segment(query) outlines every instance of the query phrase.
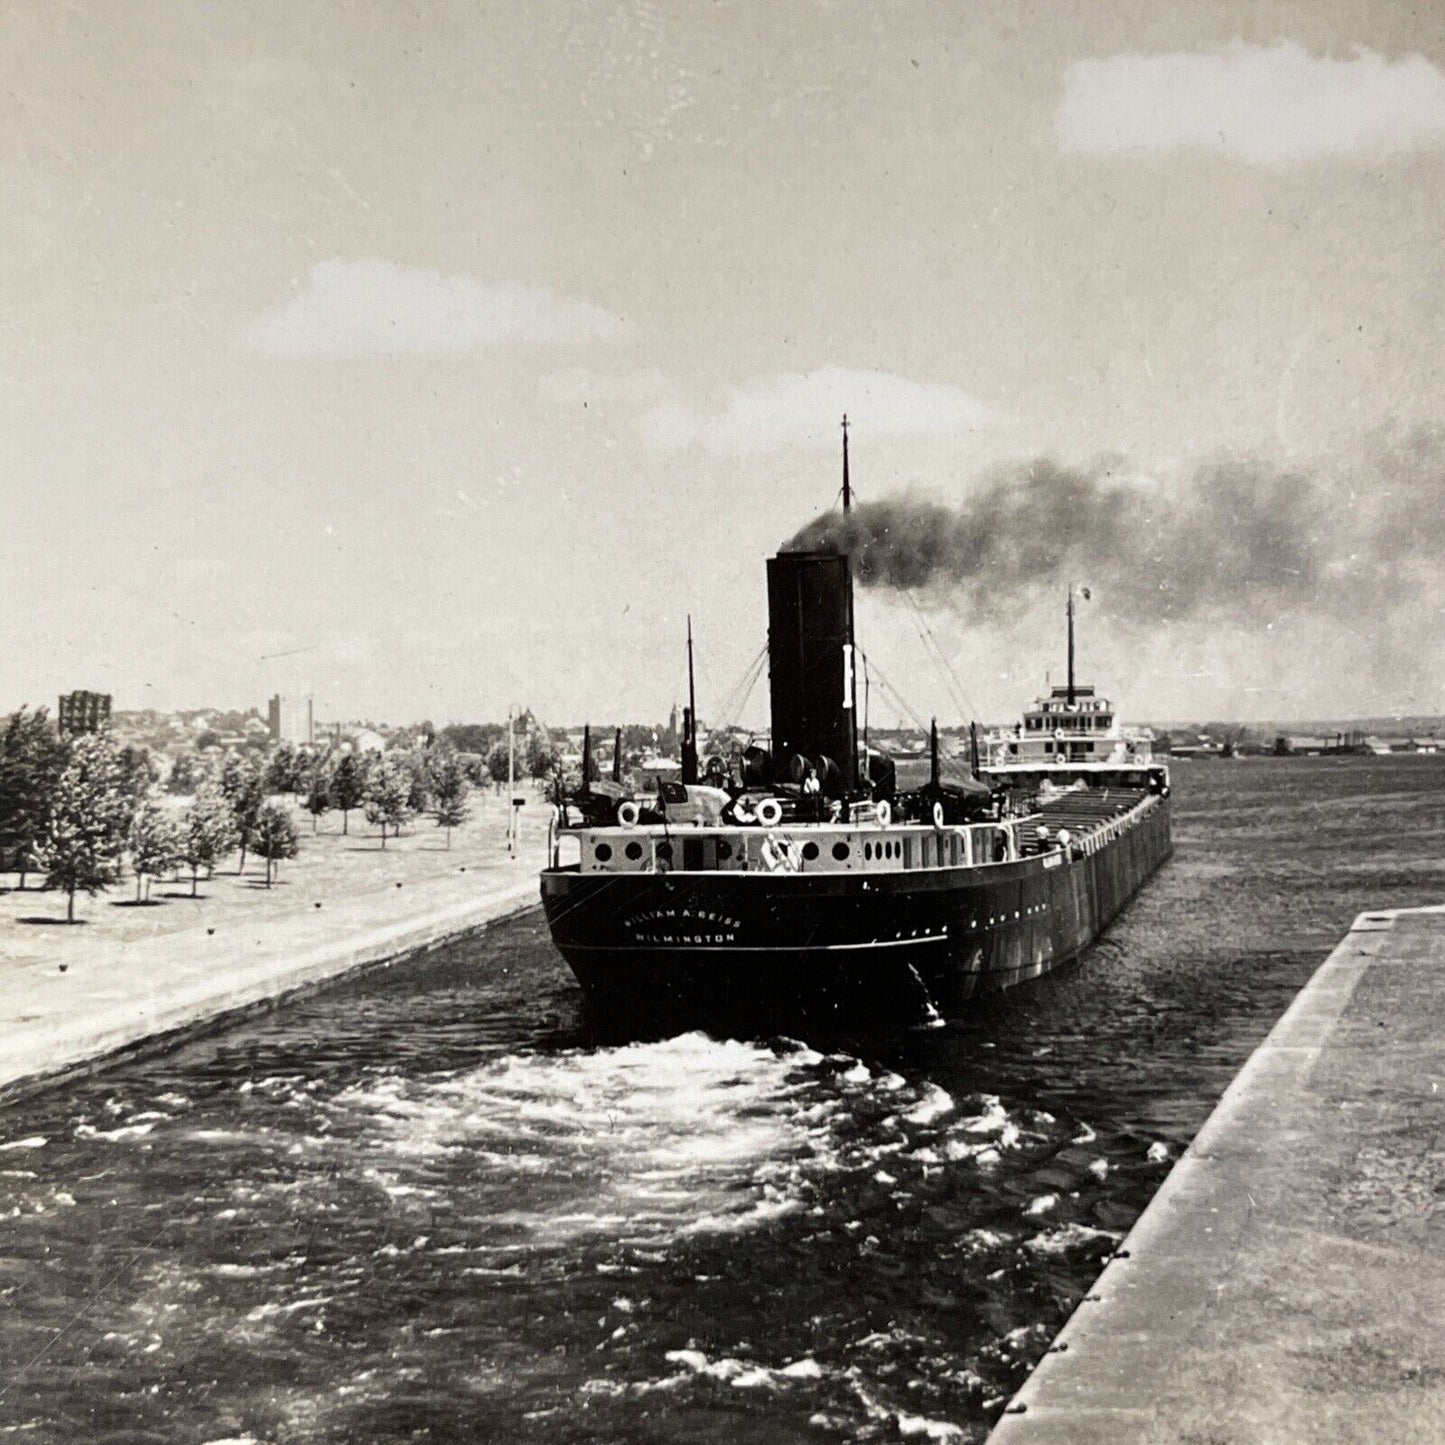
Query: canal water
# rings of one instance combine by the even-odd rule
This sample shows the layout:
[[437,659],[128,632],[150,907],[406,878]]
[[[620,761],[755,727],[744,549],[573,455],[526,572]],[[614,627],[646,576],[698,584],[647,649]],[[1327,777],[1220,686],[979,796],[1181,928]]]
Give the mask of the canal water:
[[162,1058],[127,1064],[0,1110],[0,1437],[48,1442],[788,1442],[980,1439],[1237,1070],[1359,910],[1445,899],[1445,759],[1184,762],[1175,766],[1175,858],[1084,962],[985,1008],[963,1025],[892,1040],[714,1040],[697,1034],[627,1047],[594,1047],[581,1020],[578,994],[535,917],[326,993]]

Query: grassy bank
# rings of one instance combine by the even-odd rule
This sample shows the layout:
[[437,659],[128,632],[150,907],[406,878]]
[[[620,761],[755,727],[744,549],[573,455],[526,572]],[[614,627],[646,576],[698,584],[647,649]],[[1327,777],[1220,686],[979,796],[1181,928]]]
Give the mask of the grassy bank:
[[[209,879],[201,878],[193,900],[189,873],[153,884],[150,905],[134,903],[134,880],[124,881],[93,898],[77,898],[77,924],[65,925],[65,896],[41,889],[34,874],[21,892],[16,875],[0,873],[0,960],[17,962],[70,961],[107,949],[190,929],[250,923],[336,905],[386,889],[406,888],[460,873],[506,866],[506,798],[489,793],[472,795],[472,817],[452,831],[449,851],[444,833],[428,815],[414,819],[400,837],[388,837],[383,850],[378,832],[357,809],[350,815],[348,832],[343,834],[340,814],[327,814],[314,834],[310,815],[296,808],[301,856],[281,865],[279,878],[267,890],[262,860],[248,856],[244,873],[238,871],[239,857],[234,855]],[[520,817],[518,869],[540,867],[549,809],[545,800],[528,788]]]

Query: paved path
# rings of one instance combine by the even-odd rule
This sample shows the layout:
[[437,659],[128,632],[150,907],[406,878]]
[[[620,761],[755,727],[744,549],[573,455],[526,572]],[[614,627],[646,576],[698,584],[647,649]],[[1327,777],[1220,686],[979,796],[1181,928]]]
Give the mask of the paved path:
[[40,1080],[178,1031],[191,1031],[374,962],[396,957],[536,905],[540,893],[535,865],[520,859],[328,901],[319,909],[311,903],[112,945],[70,962],[63,971],[55,959],[7,964],[0,1002],[0,1097],[27,1089]]
[[1238,1445],[1389,1441],[1393,1445],[1445,1443],[1445,908],[1362,915],[1246,1066],[989,1438],[991,1445],[1164,1445]]

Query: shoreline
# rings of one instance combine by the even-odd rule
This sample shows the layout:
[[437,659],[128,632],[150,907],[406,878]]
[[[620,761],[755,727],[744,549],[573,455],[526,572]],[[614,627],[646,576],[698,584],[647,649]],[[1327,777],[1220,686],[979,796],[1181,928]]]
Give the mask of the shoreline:
[[168,1049],[356,972],[387,966],[540,907],[533,864],[520,858],[514,862],[409,884],[403,895],[388,886],[328,903],[323,910],[244,918],[223,927],[191,927],[112,946],[59,965],[52,958],[12,964],[0,1002],[0,1028],[7,1043],[0,1059],[0,1106],[120,1059]]
[[1370,1418],[1372,1437],[1421,1442],[1445,1437],[1445,1380],[1432,1365],[1433,1314],[1445,1292],[1444,1221],[1423,1197],[1440,1164],[1434,1144],[1445,1085],[1445,1000],[1436,986],[1445,960],[1445,905],[1362,913],[1256,1049],[995,1425],[989,1445],[1076,1445],[1211,1440],[1345,1442]]

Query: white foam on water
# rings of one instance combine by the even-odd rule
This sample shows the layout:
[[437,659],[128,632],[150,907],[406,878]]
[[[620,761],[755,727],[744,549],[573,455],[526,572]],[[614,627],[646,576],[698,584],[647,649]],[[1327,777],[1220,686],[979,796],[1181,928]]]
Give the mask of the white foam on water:
[[334,1296],[313,1296],[286,1303],[276,1302],[267,1302],[252,1309],[245,1317],[248,1322],[255,1322],[279,1316],[288,1316],[303,1311],[322,1308],[333,1300]]
[[[883,1085],[866,1066],[796,1048],[775,1049],[693,1033],[661,1042],[510,1057],[450,1077],[415,1080],[391,1074],[342,1091],[327,1106],[339,1133],[352,1132],[359,1116],[365,1137],[360,1145],[376,1183],[401,1198],[421,1169],[433,1185],[439,1168],[480,1171],[481,1197],[496,1197],[484,1215],[490,1225],[520,1232],[533,1244],[555,1245],[596,1234],[618,1234],[635,1243],[756,1229],[800,1211],[810,1203],[809,1180],[852,1159],[857,1146],[844,1137],[856,1096],[900,1088],[893,1075]],[[948,1095],[929,1086],[923,1101],[939,1107],[935,1092],[952,1108]],[[894,1139],[876,1147],[900,1149],[904,1142]]]
[[1048,1194],[1034,1198],[1024,1211],[1026,1215],[1035,1216],[1040,1216],[1052,1210],[1058,1204],[1058,1194]]
[[1093,1244],[1101,1240],[1116,1242],[1123,1237],[1119,1233],[1076,1222],[1070,1222],[1057,1229],[1039,1234],[1025,1241],[1023,1246],[1039,1254],[1060,1255],[1072,1249]]
[[939,1086],[931,1083],[926,1086],[924,1098],[904,1115],[908,1120],[917,1124],[931,1124],[954,1110],[955,1103],[951,1095]]
[[731,1357],[710,1360],[704,1352],[694,1349],[679,1349],[665,1353],[666,1362],[683,1367],[684,1373],[649,1382],[640,1388],[647,1390],[675,1388],[692,1376],[710,1378],[739,1389],[758,1390],[779,1390],[797,1382],[822,1379],[824,1372],[816,1360],[806,1357],[780,1367],[772,1367]]
[[1167,1161],[1170,1155],[1168,1146],[1161,1141],[1156,1141],[1150,1145],[1146,1155],[1146,1161],[1153,1163],[1162,1163]]
[[966,1438],[966,1433],[962,1428],[947,1422],[935,1420],[900,1409],[891,1409],[872,1393],[855,1366],[844,1374],[854,1394],[872,1420],[889,1424],[905,1439],[929,1439],[941,1442],[949,1442]]
[[1107,1176],[1110,1167],[1107,1159],[1101,1157],[1091,1162],[1088,1167],[1090,1173],[1094,1174],[1098,1179],[1103,1179]]
[[0,1151],[29,1150],[42,1148],[47,1145],[48,1140],[45,1136],[33,1135],[0,1144]]
[[959,1426],[900,1411],[895,1416],[899,1434],[906,1439],[924,1438],[940,1442],[960,1440],[965,1439],[965,1431]]
[[125,1125],[109,1131],[98,1130],[89,1124],[82,1123],[75,1125],[74,1137],[86,1139],[96,1139],[114,1142],[146,1137],[155,1129],[154,1121],[145,1123]]
[[998,1096],[988,1095],[980,1100],[982,1107],[980,1114],[961,1120],[958,1127],[964,1132],[975,1133],[996,1134],[1010,1122],[1008,1114]]

